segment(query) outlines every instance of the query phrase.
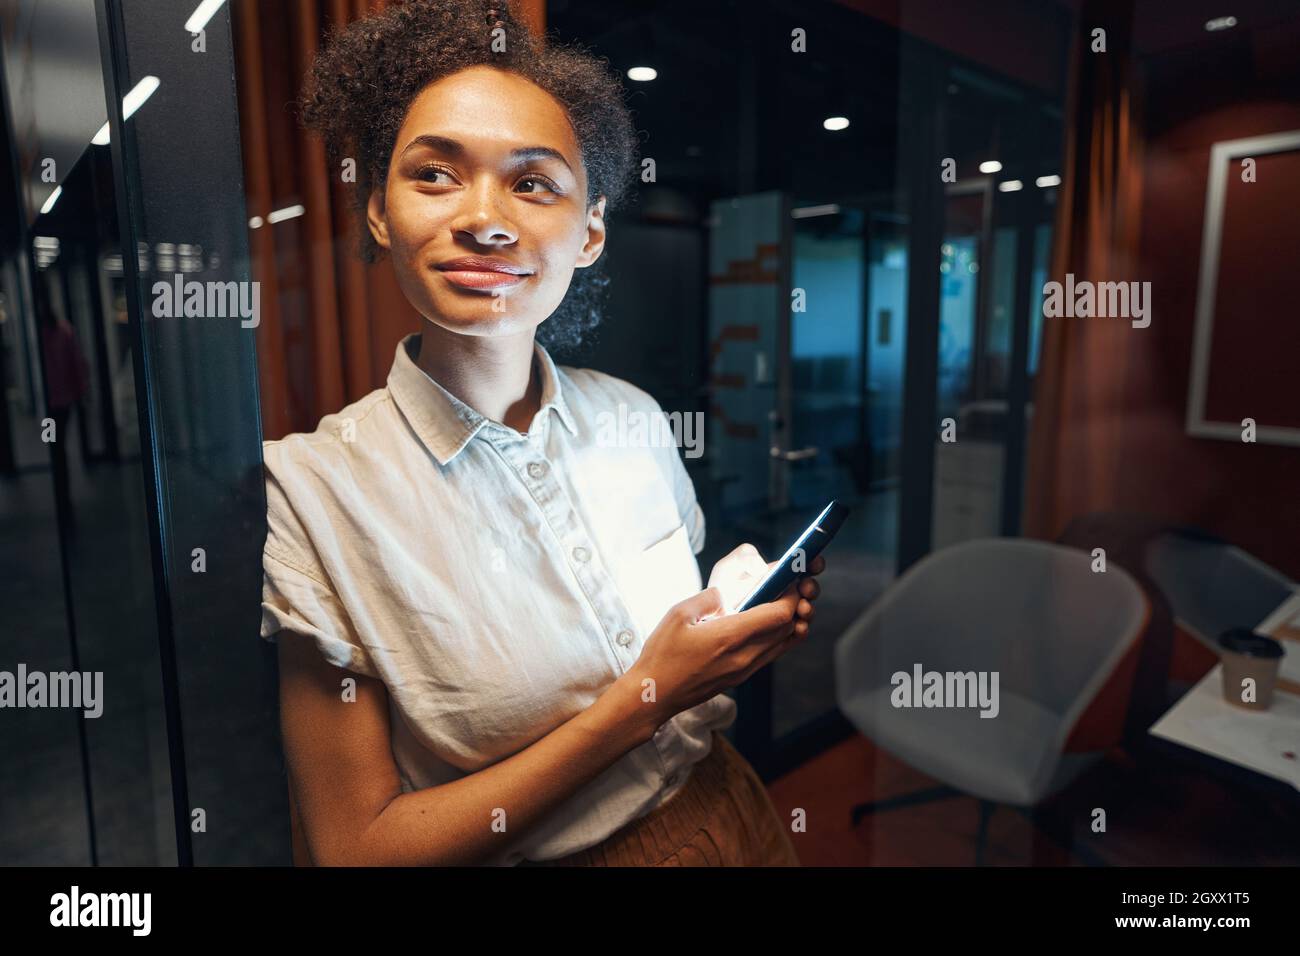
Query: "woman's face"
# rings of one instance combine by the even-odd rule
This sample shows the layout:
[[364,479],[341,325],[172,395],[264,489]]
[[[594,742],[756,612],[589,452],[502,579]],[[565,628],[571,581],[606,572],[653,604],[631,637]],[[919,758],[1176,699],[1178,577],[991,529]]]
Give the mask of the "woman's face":
[[472,335],[507,335],[531,330],[551,315],[563,300],[575,267],[586,267],[596,260],[604,247],[604,197],[588,210],[586,174],[577,142],[564,108],[547,91],[514,74],[483,66],[466,69],[430,85],[415,98],[398,133],[385,186],[371,193],[367,221],[377,243],[390,251],[398,282],[407,298],[426,318],[448,331]]

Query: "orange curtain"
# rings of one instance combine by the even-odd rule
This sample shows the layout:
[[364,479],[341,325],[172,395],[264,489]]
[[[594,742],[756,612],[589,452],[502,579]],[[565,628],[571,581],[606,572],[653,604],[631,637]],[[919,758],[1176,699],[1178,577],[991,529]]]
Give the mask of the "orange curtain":
[[[263,437],[272,441],[292,432],[313,430],[320,419],[384,384],[399,338],[418,328],[419,317],[404,298],[386,260],[368,267],[355,256],[355,234],[344,182],[327,164],[323,144],[300,127],[294,107],[301,83],[328,30],[382,9],[395,0],[286,0],[276,3],[271,17],[263,0],[232,0],[242,150],[248,215],[262,218],[263,225],[248,232],[253,279],[261,283],[261,320],[257,331]],[[544,30],[544,0],[515,0],[511,9],[536,32]],[[270,211],[303,205],[304,215],[272,224],[265,222]]]
[[[1078,281],[1139,281],[1138,245],[1142,179],[1142,146],[1136,106],[1139,100],[1138,81],[1130,47],[1134,10],[1133,0],[1089,0],[1083,4],[1073,46],[1062,183],[1060,187],[1049,279],[1064,283],[1068,272]],[[1035,537],[1055,539],[1075,516],[1113,507],[1120,477],[1119,445],[1126,414],[1125,385],[1132,335],[1145,333],[1119,318],[1045,318],[1028,453],[1025,534]],[[1105,29],[1106,52],[1093,52],[1094,29]]]

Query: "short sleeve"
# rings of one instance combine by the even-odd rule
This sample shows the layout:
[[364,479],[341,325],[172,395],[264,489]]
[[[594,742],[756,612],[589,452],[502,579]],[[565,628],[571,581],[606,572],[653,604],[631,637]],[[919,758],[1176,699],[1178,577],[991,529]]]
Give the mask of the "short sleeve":
[[263,554],[263,588],[260,636],[274,643],[282,630],[310,637],[328,663],[369,677],[380,677],[372,660],[352,627],[346,611],[333,591],[325,582],[325,576],[309,556],[310,548],[306,533],[279,481],[268,465],[266,472],[267,515],[268,533]]
[[[663,450],[670,460],[668,464],[672,482],[677,511],[687,531],[692,552],[697,555],[702,551],[705,541],[705,517],[697,499],[694,484],[687,471],[682,458],[682,451],[669,444]],[[646,395],[658,415],[665,415],[661,407],[654,399]]]
[[705,517],[697,499],[693,482],[686,470],[680,454],[676,449],[670,449],[673,459],[674,487],[678,511],[686,527],[692,552],[697,555],[703,550],[705,539]]

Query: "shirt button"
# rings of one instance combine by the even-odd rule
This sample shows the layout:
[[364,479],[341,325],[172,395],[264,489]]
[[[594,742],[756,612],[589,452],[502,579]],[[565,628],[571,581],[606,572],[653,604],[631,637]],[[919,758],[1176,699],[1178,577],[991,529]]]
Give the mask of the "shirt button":
[[589,560],[590,554],[588,550],[581,546],[573,548],[572,554],[573,558],[580,563],[584,563]]
[[618,633],[616,639],[618,644],[622,646],[627,646],[632,640],[633,636],[631,632],[627,630],[623,630]]
[[535,461],[530,463],[527,467],[528,472],[531,477],[535,479],[540,479],[547,473],[547,466],[545,462]]

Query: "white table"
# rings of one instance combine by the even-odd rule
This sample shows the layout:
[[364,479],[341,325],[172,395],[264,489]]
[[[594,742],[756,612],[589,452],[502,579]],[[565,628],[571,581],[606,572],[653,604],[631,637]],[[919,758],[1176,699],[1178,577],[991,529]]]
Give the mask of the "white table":
[[1288,783],[1300,791],[1300,697],[1280,690],[1275,691],[1272,707],[1265,711],[1250,711],[1228,704],[1223,697],[1221,665],[1217,665],[1149,729],[1153,735]]

